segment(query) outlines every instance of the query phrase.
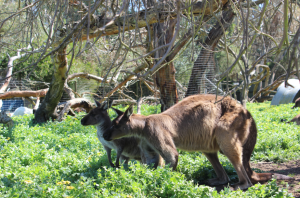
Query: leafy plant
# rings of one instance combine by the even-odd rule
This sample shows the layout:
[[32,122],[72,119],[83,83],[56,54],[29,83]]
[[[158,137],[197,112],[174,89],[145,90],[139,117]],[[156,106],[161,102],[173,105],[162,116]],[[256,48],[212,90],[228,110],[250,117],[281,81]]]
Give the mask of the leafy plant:
[[[14,117],[15,126],[11,131],[6,128],[1,129],[0,134],[0,197],[292,197],[286,190],[279,187],[274,180],[264,185],[259,184],[250,188],[245,192],[226,189],[219,193],[213,188],[201,184],[204,180],[215,177],[215,173],[210,163],[200,152],[191,153],[180,151],[179,160],[177,171],[172,171],[167,167],[154,170],[142,165],[136,161],[131,161],[128,168],[122,168],[116,169],[109,166],[106,153],[96,136],[96,128],[92,126],[83,127],[80,123],[80,115],[76,117],[68,117],[62,122],[51,121],[40,125],[33,125],[31,121],[34,116],[26,115],[22,117]],[[256,120],[259,132],[257,144],[252,159],[256,161],[282,161],[299,158],[299,127],[294,124],[281,123],[280,119],[291,119],[298,111],[290,109],[291,105],[285,105],[270,107],[268,102],[263,104],[249,104],[248,108]],[[220,155],[220,160],[233,183],[238,182],[237,176],[233,167],[226,157]],[[161,107],[142,105],[142,114],[159,113]],[[114,112],[110,110],[110,117],[115,117]],[[116,107],[124,111],[126,107]],[[113,151],[113,159],[117,155]]]

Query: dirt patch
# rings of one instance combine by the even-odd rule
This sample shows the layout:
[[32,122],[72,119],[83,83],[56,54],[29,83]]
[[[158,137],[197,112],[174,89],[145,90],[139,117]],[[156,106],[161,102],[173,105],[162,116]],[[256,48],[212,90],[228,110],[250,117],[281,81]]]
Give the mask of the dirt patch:
[[[277,180],[277,185],[281,187],[287,188],[286,186],[287,182],[289,186],[288,188],[288,192],[293,194],[294,197],[299,198],[300,198],[300,160],[297,160],[293,161],[289,161],[284,163],[264,162],[251,163],[251,168],[254,169],[258,169],[265,172],[275,173],[284,175],[295,178],[295,180],[285,180],[287,181],[281,180]],[[228,187],[228,183],[224,185],[212,186],[213,188],[214,186],[219,193],[222,190],[226,187]]]
[[286,188],[286,183],[290,184],[289,185],[288,191],[294,195],[295,197],[300,198],[300,160],[294,160],[296,161],[291,161],[283,163],[265,162],[250,163],[252,168],[256,168],[266,172],[276,173],[290,176],[291,177],[295,178],[295,180],[283,181],[279,181],[278,179],[277,183],[278,185]]

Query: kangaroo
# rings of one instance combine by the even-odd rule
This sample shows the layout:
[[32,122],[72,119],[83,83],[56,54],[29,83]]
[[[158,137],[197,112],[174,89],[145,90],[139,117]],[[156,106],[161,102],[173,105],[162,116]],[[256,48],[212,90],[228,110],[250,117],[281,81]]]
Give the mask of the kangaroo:
[[[170,165],[175,171],[178,160],[178,153],[176,148],[187,151],[201,151],[211,163],[218,177],[205,182],[209,185],[218,185],[227,184],[230,180],[219,161],[217,153],[219,151],[227,157],[233,165],[237,173],[239,179],[238,183],[233,185],[233,189],[246,189],[255,183],[269,181],[272,177],[273,173],[256,173],[250,167],[250,157],[255,145],[257,136],[257,130],[255,122],[250,113],[233,99],[227,97],[216,104],[216,95],[193,95],[184,99],[167,110],[159,114],[151,115],[147,116],[132,114],[133,110],[131,106],[120,116],[115,119],[111,128],[103,134],[105,140],[110,141],[131,136],[142,138],[151,147],[165,159],[165,163]],[[276,174],[277,179],[290,179],[290,177]]]
[[294,107],[293,105],[292,109],[299,107],[300,107],[300,97],[296,99],[295,102]]
[[[107,110],[109,107],[105,101],[102,105],[95,100],[97,107],[93,109],[80,121],[83,126],[92,125],[96,125],[97,129],[97,137],[104,147],[107,153],[108,158],[109,162],[112,167],[119,167],[119,159],[125,160],[124,164],[128,164],[129,159],[133,159],[141,161],[144,164],[150,165],[154,163],[154,167],[155,169],[158,165],[163,166],[163,159],[154,151],[149,147],[143,145],[143,141],[135,137],[123,138],[109,142],[103,139],[103,134],[105,130],[109,129],[112,125],[112,123],[107,112]],[[111,158],[111,150],[114,149],[118,152],[117,153],[116,165],[113,164]],[[115,109],[114,109],[118,113],[124,113],[120,111]]]
[[293,119],[288,122],[285,123],[297,122],[295,123],[298,125],[300,125],[300,114],[296,115]]

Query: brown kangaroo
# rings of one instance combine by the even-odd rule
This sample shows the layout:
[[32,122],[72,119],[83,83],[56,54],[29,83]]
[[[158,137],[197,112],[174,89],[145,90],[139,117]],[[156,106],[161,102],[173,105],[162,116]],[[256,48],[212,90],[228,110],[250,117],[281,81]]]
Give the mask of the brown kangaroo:
[[288,122],[285,123],[297,122],[295,123],[298,125],[300,125],[300,114],[296,115],[293,119]]
[[[273,173],[257,173],[251,170],[249,161],[250,157],[255,145],[257,136],[257,130],[255,122],[250,113],[233,99],[227,97],[216,104],[216,95],[194,95],[184,99],[164,112],[159,114],[146,116],[132,114],[133,110],[131,105],[122,115],[117,117],[113,122],[113,126],[103,134],[104,139],[109,141],[131,136],[142,138],[156,151],[165,159],[166,163],[175,169],[178,161],[178,154],[176,147],[183,150],[190,151],[201,151],[208,159],[211,163],[217,175],[217,178],[208,180],[206,184],[213,185],[227,184],[230,180],[219,161],[217,153],[219,151],[227,157],[233,165],[239,178],[239,182],[233,185],[234,189],[246,189],[254,183],[269,181],[272,177]],[[291,178],[283,175],[276,175],[278,179],[289,179]]]
[[[109,107],[106,102],[102,103],[102,106],[99,102],[95,101],[97,106],[97,107],[93,109],[81,120],[81,124],[85,126],[90,125],[96,125],[97,129],[97,137],[104,147],[107,153],[108,158],[109,162],[112,167],[119,167],[119,159],[125,160],[125,164],[128,164],[129,159],[133,159],[141,161],[144,164],[150,165],[154,163],[154,167],[157,167],[159,165],[163,165],[163,159],[154,151],[149,147],[143,145],[143,141],[138,138],[134,137],[123,138],[109,142],[103,139],[103,134],[105,130],[109,129],[112,125],[112,123],[107,112],[107,110]],[[117,153],[116,165],[113,164],[111,158],[111,150],[114,149],[118,152]],[[116,111],[118,113],[124,113],[117,110]]]
[[293,105],[292,109],[299,107],[300,107],[300,97],[296,99],[295,102],[294,107]]

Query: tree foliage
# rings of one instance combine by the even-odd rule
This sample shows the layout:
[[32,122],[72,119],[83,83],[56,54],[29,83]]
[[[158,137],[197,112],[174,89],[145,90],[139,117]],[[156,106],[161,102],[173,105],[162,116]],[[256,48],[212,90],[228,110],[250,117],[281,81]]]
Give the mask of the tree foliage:
[[[114,0],[79,1],[75,0],[63,1],[50,0],[22,1],[5,1],[0,2],[3,9],[0,14],[0,32],[1,68],[5,68],[6,53],[13,54],[19,49],[30,46],[30,50],[23,51],[27,55],[16,62],[13,75],[34,80],[41,79],[50,82],[52,87],[56,82],[64,83],[56,78],[67,78],[68,74],[83,72],[90,73],[110,80],[109,85],[114,90],[102,95],[102,100],[112,95],[115,91],[122,92],[127,85],[138,81],[151,83],[150,88],[161,97],[162,104],[177,100],[175,79],[186,86],[192,72],[193,63],[207,47],[203,45],[208,36],[216,25],[221,24],[219,31],[220,35],[214,42],[217,47],[213,49],[218,73],[215,77],[218,82],[238,76],[242,84],[225,93],[230,94],[241,88],[243,95],[243,100],[248,101],[248,90],[250,86],[255,86],[254,99],[269,94],[282,80],[275,80],[284,73],[286,81],[298,68],[298,38],[299,22],[298,17],[300,9],[298,1],[276,0],[214,1],[210,0],[200,1],[172,1],[150,0],[140,1],[128,0],[124,1]],[[222,15],[231,8],[234,14],[233,21],[226,30],[222,24]],[[56,59],[65,50],[64,59]],[[59,98],[61,92],[56,92],[52,98]],[[65,68],[61,70],[62,60],[66,60]],[[167,93],[165,89],[172,85],[171,93]],[[264,87],[259,85],[262,81],[267,82]],[[175,97],[164,99],[169,94]],[[65,77],[60,71],[67,71]],[[64,86],[59,85],[55,90],[60,89]],[[175,78],[171,77],[175,71]],[[167,31],[174,32],[168,35]]]

